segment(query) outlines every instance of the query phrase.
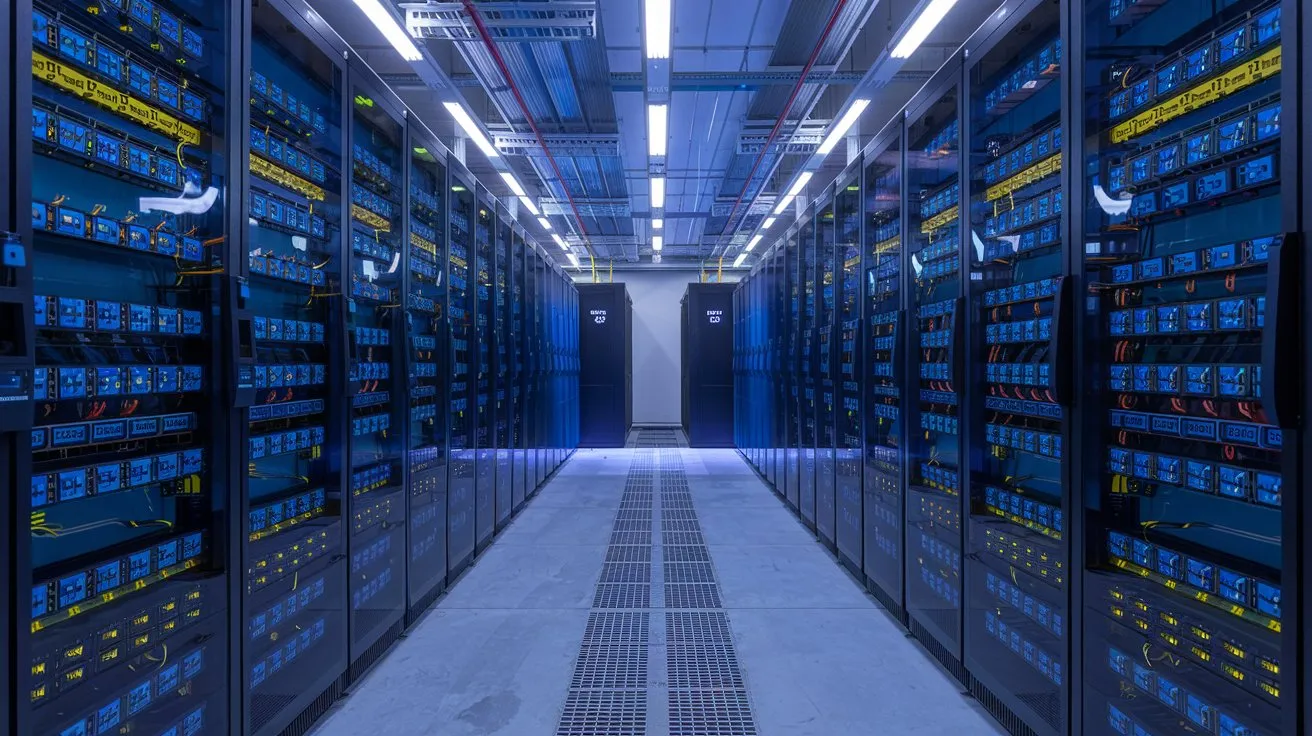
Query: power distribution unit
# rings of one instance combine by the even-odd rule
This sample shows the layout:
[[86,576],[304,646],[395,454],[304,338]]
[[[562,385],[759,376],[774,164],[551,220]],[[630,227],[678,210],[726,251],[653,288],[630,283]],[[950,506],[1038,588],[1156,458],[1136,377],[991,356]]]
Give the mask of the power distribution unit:
[[682,425],[691,447],[733,447],[734,383],[733,360],[733,307],[735,284],[689,284],[682,301]]
[[578,284],[580,306],[579,311],[580,361],[580,444],[586,447],[624,447],[632,422],[632,303],[624,283]]

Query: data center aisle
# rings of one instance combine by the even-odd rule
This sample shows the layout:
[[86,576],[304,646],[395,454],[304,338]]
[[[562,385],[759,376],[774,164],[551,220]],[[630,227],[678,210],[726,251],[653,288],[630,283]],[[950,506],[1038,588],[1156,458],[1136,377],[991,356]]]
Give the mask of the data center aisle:
[[646,449],[579,451],[473,568],[324,722],[314,736],[351,736],[383,730],[391,736],[511,734],[515,736],[867,736],[871,734],[976,735],[1002,733],[850,579],[732,450]]

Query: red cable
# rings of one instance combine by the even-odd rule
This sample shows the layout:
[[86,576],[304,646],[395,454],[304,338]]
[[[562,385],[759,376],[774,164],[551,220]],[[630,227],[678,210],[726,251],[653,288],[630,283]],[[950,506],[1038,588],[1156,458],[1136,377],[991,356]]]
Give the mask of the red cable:
[[562,190],[565,194],[575,216],[581,234],[586,238],[587,232],[580,213],[569,191],[557,162],[547,146],[544,138],[531,115],[525,102],[498,48],[492,40],[480,15],[476,10],[472,0],[462,0],[465,10],[473,21],[485,46],[491,54],[520,108],[525,120],[531,129],[548,160]]
[[[848,0],[838,0],[834,9],[817,43],[802,70],[801,74],[777,120],[746,178],[743,189],[738,196],[726,222],[726,231],[733,229],[733,221],[737,211],[751,185],[753,177],[787,119],[793,105],[811,69],[814,65],[838,18]],[[464,0],[467,5],[471,0]]]

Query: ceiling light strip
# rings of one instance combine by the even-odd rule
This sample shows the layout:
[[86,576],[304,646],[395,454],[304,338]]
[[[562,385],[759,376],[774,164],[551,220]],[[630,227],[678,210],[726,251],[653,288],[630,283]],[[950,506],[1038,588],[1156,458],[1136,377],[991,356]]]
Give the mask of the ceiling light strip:
[[818,154],[825,155],[830,153],[864,112],[870,103],[869,99],[862,98],[854,102],[818,148]]
[[672,0],[644,0],[646,56],[649,59],[668,59],[671,53],[672,33]]
[[904,34],[890,53],[891,58],[904,59],[908,58],[916,51],[929,35],[941,22],[958,0],[931,0],[928,4]]
[[401,26],[396,19],[383,5],[379,0],[354,0],[354,2],[406,62],[415,62],[423,60],[423,55],[409,35]]

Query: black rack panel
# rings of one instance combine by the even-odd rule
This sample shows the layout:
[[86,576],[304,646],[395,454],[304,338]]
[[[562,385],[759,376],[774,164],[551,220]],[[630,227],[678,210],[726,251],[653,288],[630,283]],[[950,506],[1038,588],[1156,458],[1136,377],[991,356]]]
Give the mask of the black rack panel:
[[493,363],[495,307],[495,239],[498,222],[490,204],[479,200],[474,226],[473,259],[471,273],[473,300],[473,374],[471,402],[474,415],[473,440],[475,464],[475,527],[477,548],[481,549],[489,542],[495,530],[496,448],[493,390],[495,379]]
[[493,340],[494,344],[493,361],[494,386],[492,403],[493,411],[493,438],[495,449],[495,515],[498,529],[508,520],[513,507],[513,469],[510,449],[512,445],[510,412],[512,393],[510,385],[512,336],[509,331],[513,320],[510,312],[512,267],[511,260],[511,245],[514,235],[508,216],[499,211],[495,241],[495,260]]
[[475,552],[475,413],[473,409],[474,392],[472,364],[477,360],[474,329],[476,273],[473,269],[473,229],[477,218],[471,186],[453,175],[450,180],[451,202],[449,221],[448,288],[449,292],[448,323],[450,334],[450,417],[448,492],[448,568],[455,573],[467,565]]
[[836,196],[836,303],[834,320],[838,330],[836,384],[838,399],[836,406],[836,547],[840,558],[856,571],[861,571],[863,552],[863,499],[862,476],[865,446],[861,383],[866,343],[862,342],[863,278],[863,257],[860,234],[862,202],[858,170],[847,182],[840,183]]
[[815,322],[816,336],[815,383],[817,394],[816,413],[815,515],[817,533],[831,548],[835,542],[836,510],[836,458],[837,386],[835,380],[837,357],[837,339],[836,314],[838,281],[836,264],[837,248],[835,213],[833,203],[823,206],[815,215],[816,281],[817,292]]

